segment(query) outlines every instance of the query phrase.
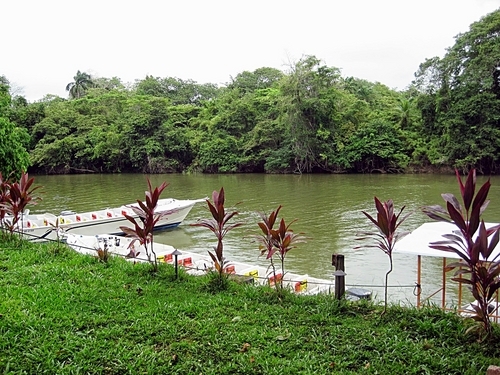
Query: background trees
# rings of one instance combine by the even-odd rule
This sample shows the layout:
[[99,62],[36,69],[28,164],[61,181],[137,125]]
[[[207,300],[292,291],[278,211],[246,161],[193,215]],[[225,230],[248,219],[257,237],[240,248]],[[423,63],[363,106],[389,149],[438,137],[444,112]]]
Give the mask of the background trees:
[[13,173],[17,177],[21,175],[21,172],[26,171],[29,165],[29,155],[26,149],[29,145],[30,138],[28,132],[24,129],[16,126],[9,118],[11,99],[9,92],[8,80],[3,76],[1,76],[0,85],[0,173],[7,178]]
[[204,101],[216,98],[218,94],[219,90],[217,86],[213,84],[199,84],[192,80],[184,80],[177,78],[170,77],[162,78],[150,76],[146,76],[145,79],[136,81],[135,90],[137,94],[169,98],[172,105],[177,105],[188,104],[199,105]]
[[412,84],[403,92],[392,90],[382,84],[342,75],[340,69],[326,65],[315,56],[305,56],[289,66],[286,72],[267,67],[240,73],[223,87],[170,77],[147,76],[131,86],[124,85],[119,78],[98,78],[79,71],[67,87],[71,100],[50,96],[39,102],[29,104],[23,97],[8,98],[2,115],[15,130],[14,143],[28,148],[33,171],[52,173],[133,171],[151,173],[179,172],[189,170],[210,173],[246,172],[293,173],[397,172],[438,168],[468,170],[475,166],[479,173],[500,173],[500,9],[472,24],[470,30],[456,37],[456,42],[443,58],[433,57],[422,63]]
[[84,72],[81,73],[79,69],[74,77],[74,81],[67,84],[66,89],[68,92],[70,98],[75,98],[77,99],[82,97],[86,94],[87,90],[93,86],[92,79],[90,75]]
[[417,73],[415,84],[422,92],[419,102],[424,126],[422,135],[429,140],[429,160],[433,163],[445,164],[468,170],[476,166],[481,173],[499,172],[499,153],[500,97],[499,93],[500,43],[500,11],[496,11],[484,17],[479,21],[472,24],[469,31],[458,35],[454,44],[442,59],[436,57],[423,63]]

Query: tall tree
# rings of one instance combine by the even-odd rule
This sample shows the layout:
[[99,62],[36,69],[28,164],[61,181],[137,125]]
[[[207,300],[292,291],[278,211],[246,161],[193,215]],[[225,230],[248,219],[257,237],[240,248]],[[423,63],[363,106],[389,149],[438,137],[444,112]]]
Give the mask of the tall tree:
[[166,148],[165,146],[167,134],[164,124],[168,118],[168,110],[169,100],[165,98],[140,95],[136,95],[128,99],[125,105],[121,120],[124,125],[123,135],[125,136],[127,141],[125,145],[129,152],[129,159],[133,168],[145,173],[166,173],[170,168],[169,164],[166,160]]
[[9,91],[8,81],[0,80],[0,173],[8,178],[13,173],[16,177],[21,175],[21,172],[25,172],[29,165],[29,155],[26,149],[29,144],[29,136],[25,129],[16,127],[14,123],[9,120],[8,113],[11,102]]
[[190,104],[198,106],[204,101],[210,100],[216,98],[220,90],[216,85],[208,83],[209,84],[199,84],[192,80],[184,80],[172,77],[163,78],[150,76],[146,76],[145,79],[136,81],[135,88],[137,94],[142,95],[147,95],[159,97],[165,97],[170,99],[172,104],[175,105]]
[[232,78],[232,82],[227,85],[228,89],[237,89],[243,94],[255,91],[259,89],[264,89],[272,87],[281,80],[284,75],[281,71],[276,69],[267,67],[262,67],[264,68],[259,68],[252,72],[245,71],[239,74],[234,78]]
[[93,82],[91,77],[88,73],[82,72],[78,70],[75,76],[73,77],[74,81],[67,84],[66,89],[69,93],[69,97],[78,99],[84,96],[89,88],[93,87]]
[[283,119],[288,125],[288,132],[287,137],[290,142],[285,142],[283,146],[290,149],[293,155],[293,168],[296,173],[311,172],[317,163],[318,152],[316,138],[317,132],[330,122],[328,117],[334,104],[327,98],[329,90],[336,84],[340,74],[339,69],[322,66],[320,60],[313,56],[306,56],[290,67],[290,73],[281,82],[280,88],[283,94],[282,110],[285,115]]
[[[485,16],[479,21],[472,24],[469,31],[458,35],[454,44],[442,59],[435,58],[427,60],[421,67],[416,76],[416,85],[424,89],[426,94],[435,96],[433,105],[436,110],[423,112],[424,116],[429,115],[434,118],[436,135],[435,148],[440,150],[441,157],[436,159],[466,171],[474,167],[483,173],[498,172],[500,159],[500,98],[498,94],[500,58],[500,9]],[[430,123],[424,117],[424,124]]]

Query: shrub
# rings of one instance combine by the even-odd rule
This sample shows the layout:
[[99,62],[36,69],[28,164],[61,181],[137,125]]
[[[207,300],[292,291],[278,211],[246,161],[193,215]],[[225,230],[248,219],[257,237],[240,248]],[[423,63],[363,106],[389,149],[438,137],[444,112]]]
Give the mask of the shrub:
[[[489,178],[475,194],[476,172],[473,168],[469,173],[464,186],[458,171],[456,171],[456,176],[460,189],[463,205],[461,205],[454,195],[450,193],[441,194],[446,203],[446,209],[438,205],[425,207],[423,211],[432,219],[454,223],[460,231],[456,233],[443,235],[445,240],[431,243],[430,248],[456,253],[462,260],[448,265],[449,270],[458,269],[453,280],[469,286],[472,293],[477,303],[471,305],[473,310],[473,318],[484,330],[488,336],[492,331],[488,308],[491,299],[500,287],[500,264],[498,260],[500,253],[492,257],[493,250],[499,241],[499,234],[500,224],[487,229],[481,217],[489,202],[487,197],[491,184]],[[470,276],[467,279],[461,276]]]
[[362,211],[365,216],[378,228],[377,232],[363,232],[357,240],[364,240],[368,238],[374,240],[377,244],[364,245],[367,247],[374,247],[379,248],[389,257],[390,267],[385,276],[384,305],[383,315],[386,311],[388,302],[388,278],[393,269],[393,262],[392,253],[396,243],[405,233],[398,232],[399,227],[407,218],[412,213],[409,213],[402,217],[400,217],[405,207],[404,205],[396,216],[394,212],[394,205],[392,199],[382,203],[377,197],[374,197],[375,205],[377,211],[377,215],[376,219],[366,212]]

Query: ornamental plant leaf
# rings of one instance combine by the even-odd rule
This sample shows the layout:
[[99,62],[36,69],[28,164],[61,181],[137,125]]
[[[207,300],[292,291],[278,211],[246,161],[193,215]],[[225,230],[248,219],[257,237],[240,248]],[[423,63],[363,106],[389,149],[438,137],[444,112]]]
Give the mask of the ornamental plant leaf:
[[156,208],[161,194],[169,184],[164,182],[158,187],[153,188],[148,177],[147,181],[148,189],[145,193],[145,203],[137,199],[137,205],[132,205],[128,206],[139,218],[139,223],[134,216],[124,214],[125,218],[131,223],[133,224],[133,228],[122,226],[119,227],[126,235],[138,241],[140,245],[144,246],[146,255],[149,261],[153,266],[153,271],[157,272],[158,268],[158,264],[154,250],[153,241],[153,233],[155,226],[161,218],[177,211],[179,209],[167,210],[156,213]]
[[29,177],[28,173],[22,172],[20,180],[3,187],[8,193],[3,197],[4,201],[1,205],[4,210],[4,215],[6,214],[10,215],[9,223],[6,225],[8,230],[12,235],[17,229],[21,229],[19,235],[22,236],[22,215],[29,204],[35,205],[40,198],[35,196],[34,192],[42,186],[32,187],[35,179]]
[[1,172],[0,173],[0,228],[4,228],[4,220],[6,213],[6,206],[9,198],[10,184],[7,180],[4,179]]
[[431,243],[430,247],[438,250],[454,252],[461,258],[461,262],[448,265],[448,269],[457,269],[452,280],[469,286],[476,301],[472,305],[472,319],[479,323],[486,335],[490,335],[492,331],[490,316],[490,300],[500,287],[500,264],[497,260],[500,253],[492,258],[493,251],[498,244],[500,224],[487,228],[481,217],[489,202],[487,198],[491,184],[489,178],[475,193],[476,177],[476,172],[473,168],[469,173],[464,184],[458,171],[455,172],[463,204],[463,209],[456,198],[451,193],[441,194],[446,203],[446,211],[438,206],[429,206],[424,208],[423,212],[433,219],[453,222],[459,230],[460,235],[450,234],[443,236],[445,240]]
[[[277,209],[273,211],[268,215],[263,213],[259,213],[262,220],[258,225],[262,233],[254,236],[259,244],[260,256],[265,255],[270,262],[270,266],[273,278],[276,281],[274,285],[279,295],[282,295],[284,291],[283,282],[283,278],[285,274],[285,260],[288,253],[291,250],[299,243],[305,242],[305,237],[300,233],[294,233],[290,227],[297,220],[293,220],[288,225],[283,218],[280,220],[278,229],[273,229],[282,206],[280,205]],[[276,277],[278,276],[274,259],[277,256],[281,265],[281,277]]]
[[404,205],[396,216],[394,212],[394,203],[390,198],[387,202],[382,202],[376,197],[374,197],[375,206],[377,213],[377,218],[364,211],[362,212],[378,230],[375,232],[363,232],[359,234],[357,240],[371,240],[375,242],[375,244],[368,244],[363,246],[368,247],[379,247],[389,258],[390,267],[385,276],[384,313],[386,312],[388,301],[388,278],[393,269],[393,262],[392,253],[396,243],[404,234],[398,233],[398,228],[408,217],[412,213],[409,213],[402,217],[401,216],[405,208]]
[[207,228],[214,234],[217,239],[217,244],[214,248],[214,252],[208,251],[217,272],[217,278],[215,279],[219,288],[225,288],[226,282],[228,275],[225,271],[227,264],[224,254],[224,239],[229,231],[242,225],[244,223],[236,223],[228,225],[228,222],[239,212],[235,211],[227,213],[224,206],[225,202],[225,194],[222,186],[219,192],[213,190],[211,203],[208,199],[206,200],[208,208],[213,218],[201,219],[196,223],[190,225]]

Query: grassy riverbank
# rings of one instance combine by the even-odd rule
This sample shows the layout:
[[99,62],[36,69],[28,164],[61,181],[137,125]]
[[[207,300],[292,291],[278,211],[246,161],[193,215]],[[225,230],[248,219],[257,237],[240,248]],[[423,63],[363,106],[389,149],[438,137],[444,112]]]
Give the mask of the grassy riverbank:
[[476,337],[465,334],[468,324],[454,314],[445,314],[433,308],[419,310],[391,307],[383,318],[379,307],[366,303],[335,303],[330,296],[302,296],[288,295],[280,302],[272,289],[233,284],[228,291],[214,294],[206,291],[207,278],[184,275],[176,282],[172,266],[162,267],[157,275],[151,275],[149,265],[142,264],[134,265],[121,259],[113,259],[106,265],[91,257],[82,256],[56,244],[42,245],[0,241],[0,373],[7,374],[485,374],[489,364],[500,365],[500,331],[496,328],[494,337],[487,342],[479,343]]

